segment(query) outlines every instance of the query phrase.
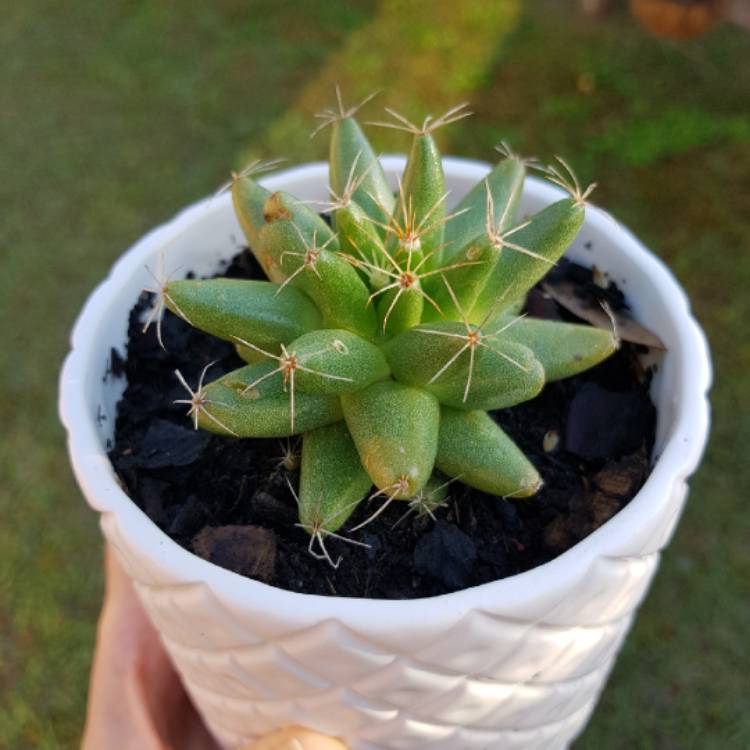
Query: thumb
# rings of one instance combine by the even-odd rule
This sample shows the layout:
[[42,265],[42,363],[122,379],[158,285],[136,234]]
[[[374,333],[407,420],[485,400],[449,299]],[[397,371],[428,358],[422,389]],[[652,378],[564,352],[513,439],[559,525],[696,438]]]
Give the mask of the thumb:
[[265,736],[255,744],[244,750],[346,750],[346,746],[339,740],[325,736],[311,730],[300,727],[289,727]]

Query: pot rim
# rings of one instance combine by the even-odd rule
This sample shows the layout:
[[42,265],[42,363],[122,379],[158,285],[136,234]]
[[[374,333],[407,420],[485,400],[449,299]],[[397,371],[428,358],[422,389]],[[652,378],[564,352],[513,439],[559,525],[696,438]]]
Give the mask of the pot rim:
[[[78,482],[89,503],[102,513],[102,526],[115,523],[132,548],[167,579],[205,583],[213,593],[240,608],[261,603],[264,610],[277,611],[286,619],[303,623],[333,619],[372,629],[373,623],[385,621],[389,630],[414,627],[415,617],[428,618],[432,627],[448,626],[467,611],[484,608],[485,603],[501,601],[506,612],[522,606],[532,597],[551,596],[564,582],[582,578],[595,558],[618,556],[626,540],[642,538],[642,530],[697,467],[707,441],[709,422],[708,392],[712,376],[707,340],[691,313],[688,298],[664,263],[649,252],[631,233],[599,207],[587,206],[586,223],[608,234],[615,234],[617,248],[639,264],[669,304],[677,334],[669,353],[677,358],[678,386],[673,396],[678,411],[670,434],[643,487],[625,507],[594,532],[562,554],[543,565],[509,577],[448,594],[417,599],[397,600],[324,596],[292,592],[246,578],[211,563],[185,550],[158,528],[120,487],[96,427],[94,413],[86,398],[86,373],[101,360],[102,345],[96,331],[115,289],[143,265],[143,259],[216,207],[213,197],[189,205],[168,222],[148,232],[114,264],[105,280],[92,292],[77,319],[71,337],[71,347],[60,376],[59,413],[67,432],[69,456]],[[315,162],[275,173],[261,181],[269,190],[280,189],[291,177],[327,182],[327,163]],[[481,179],[490,168],[486,163],[447,156],[443,160],[446,177]],[[531,176],[526,180],[525,191],[549,203],[562,197],[559,188]],[[380,158],[387,173],[403,170],[404,156],[387,156]],[[104,352],[112,345],[105,341]]]

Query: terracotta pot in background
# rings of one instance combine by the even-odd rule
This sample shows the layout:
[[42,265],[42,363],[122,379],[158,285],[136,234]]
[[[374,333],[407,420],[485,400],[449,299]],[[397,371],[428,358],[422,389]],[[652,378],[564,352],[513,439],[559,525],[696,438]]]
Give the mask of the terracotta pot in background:
[[718,21],[723,17],[725,10],[725,0],[630,0],[631,11],[649,31],[657,36],[675,39],[688,39],[705,33]]

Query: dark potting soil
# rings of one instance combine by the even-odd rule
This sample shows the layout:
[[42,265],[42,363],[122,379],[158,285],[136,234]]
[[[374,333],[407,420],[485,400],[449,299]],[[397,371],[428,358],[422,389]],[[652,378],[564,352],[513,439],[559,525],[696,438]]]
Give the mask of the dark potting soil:
[[[626,505],[646,480],[654,438],[656,413],[648,394],[650,374],[641,368],[634,345],[626,344],[604,363],[574,378],[548,384],[536,399],[492,414],[537,467],[546,484],[532,499],[499,499],[456,482],[450,485],[450,499],[431,518],[406,513],[406,503],[395,502],[353,538],[370,545],[364,549],[328,537],[325,544],[333,559],[342,558],[338,569],[308,554],[309,535],[297,526],[296,502],[287,484],[298,485],[297,461],[283,461],[284,455],[301,447],[294,439],[235,439],[193,430],[184,406],[172,402],[187,396],[173,373],[178,368],[194,388],[205,365],[215,361],[207,376],[208,382],[243,365],[230,344],[198,331],[167,311],[162,325],[167,352],[160,348],[153,328],[143,335],[141,322],[152,301],[145,292],[131,312],[127,355],[124,359],[113,349],[111,375],[127,377],[127,388],[118,406],[114,445],[109,457],[132,498],[163,531],[188,550],[226,568],[285,589],[323,595],[402,599],[442,594],[529,570],[556,557],[592,532]],[[627,305],[621,291],[612,283],[606,290],[594,282],[591,270],[563,261],[554,274],[575,282],[581,295],[603,299],[615,310]],[[245,249],[218,275],[239,278],[265,278],[251,254]],[[571,319],[571,315],[536,289],[529,297],[528,312],[540,317]],[[372,515],[382,498],[363,503],[340,534]]]

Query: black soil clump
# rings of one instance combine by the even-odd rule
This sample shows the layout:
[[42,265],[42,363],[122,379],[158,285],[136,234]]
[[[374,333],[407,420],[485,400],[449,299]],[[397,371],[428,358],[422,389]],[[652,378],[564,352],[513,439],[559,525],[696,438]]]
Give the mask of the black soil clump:
[[[145,292],[131,311],[127,357],[112,352],[112,375],[127,377],[127,387],[119,404],[111,461],[131,497],[158,527],[186,549],[226,568],[285,589],[313,594],[400,599],[439,595],[523,572],[553,559],[603,524],[629,502],[648,476],[657,415],[648,394],[650,377],[637,360],[637,347],[627,344],[604,363],[574,378],[548,384],[535,400],[491,413],[537,467],[546,484],[532,499],[500,499],[455,482],[450,485],[449,500],[430,517],[407,513],[406,503],[395,502],[353,538],[368,544],[367,548],[351,546],[329,537],[325,543],[334,561],[341,557],[338,569],[309,555],[309,535],[297,526],[297,508],[287,481],[296,487],[299,473],[283,460],[286,453],[301,448],[296,440],[226,438],[193,429],[184,406],[172,402],[188,397],[174,374],[178,368],[193,388],[208,363],[207,382],[243,365],[230,344],[202,333],[167,311],[162,324],[166,352],[159,345],[153,328],[143,335],[141,328],[152,299]],[[614,283],[606,291],[593,282],[591,270],[564,261],[554,271],[577,284],[579,294],[605,300],[615,309],[625,309],[626,300]],[[569,320],[572,316],[537,289],[529,296],[528,313],[541,317]],[[251,254],[245,249],[218,275],[235,278],[265,278]],[[365,520],[383,498],[362,504],[341,533]]]

